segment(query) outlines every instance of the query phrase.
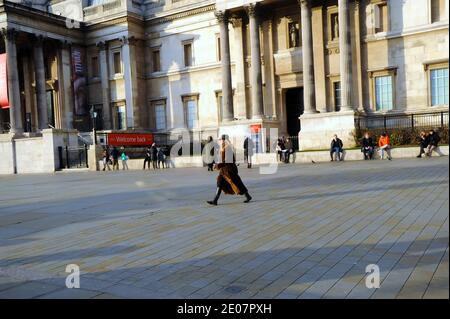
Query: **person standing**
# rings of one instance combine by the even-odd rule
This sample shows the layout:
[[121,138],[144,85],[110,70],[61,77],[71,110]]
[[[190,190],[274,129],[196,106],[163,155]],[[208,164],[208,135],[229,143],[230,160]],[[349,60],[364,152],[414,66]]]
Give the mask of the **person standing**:
[[157,168],[157,159],[158,161],[157,154],[157,150],[156,143],[153,143],[150,149],[150,157],[152,164],[153,169],[156,170]]
[[129,158],[126,154],[125,151],[124,147],[121,148],[121,153],[122,169],[124,170],[126,170],[124,169],[129,170],[127,162]]
[[242,181],[238,173],[238,169],[236,163],[234,151],[232,146],[227,136],[223,135],[221,139],[220,158],[220,162],[214,166],[219,170],[219,174],[217,178],[217,188],[215,198],[211,201],[206,202],[211,205],[217,206],[219,197],[223,191],[225,194],[234,195],[244,195],[246,198],[245,203],[251,202],[252,198],[249,194],[248,190]]
[[247,162],[247,167],[250,169],[252,166],[252,158],[253,154],[254,144],[253,140],[249,136],[245,139],[243,147],[244,149],[244,160],[246,164]]
[[162,165],[163,170],[165,167],[165,155],[162,148],[159,148],[157,152],[157,161],[158,161],[157,165],[158,169],[160,169]]
[[373,141],[368,132],[367,131],[364,135],[363,139],[361,141],[361,151],[363,152],[364,156],[364,160],[372,160],[373,158],[374,150],[374,146]]
[[102,153],[103,171],[105,171],[107,167],[109,172],[111,170],[110,163],[110,158],[109,149],[107,148],[105,148]]
[[388,157],[388,160],[392,160],[391,153],[391,148],[389,135],[385,132],[384,132],[379,139],[378,145],[379,147],[380,156],[383,161],[384,157],[384,153],[386,152]]
[[430,141],[429,134],[428,135],[425,131],[421,131],[419,137],[419,143],[420,151],[418,156],[417,157],[417,158],[421,158],[423,154],[427,154],[426,153],[425,149],[427,149]]
[[438,133],[433,130],[430,130],[429,135],[429,144],[428,146],[426,155],[429,157],[433,156],[432,155],[432,152],[437,150],[438,146],[439,143],[441,139]]
[[150,168],[151,158],[151,154],[150,147],[148,147],[145,152],[144,164],[143,168],[145,171],[146,167],[147,165],[149,170]]
[[343,151],[343,144],[342,140],[338,138],[337,134],[336,133],[333,137],[332,142],[331,140],[330,153],[331,160],[333,163],[334,159],[334,153],[336,153],[336,159],[337,161],[341,161],[341,154]]
[[119,157],[119,150],[114,145],[112,152],[111,150],[111,155],[113,162],[113,170],[119,170],[119,165],[118,161]]

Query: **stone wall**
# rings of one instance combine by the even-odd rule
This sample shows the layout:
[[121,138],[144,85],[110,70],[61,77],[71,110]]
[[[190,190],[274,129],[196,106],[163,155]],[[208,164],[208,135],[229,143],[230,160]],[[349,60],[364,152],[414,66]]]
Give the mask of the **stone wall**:
[[58,147],[73,146],[77,146],[78,142],[77,131],[67,131],[51,129],[43,130],[42,136],[30,137],[18,137],[14,138],[8,134],[4,134],[0,135],[0,154],[2,154],[2,158],[0,162],[0,174],[7,174],[40,173],[52,173],[59,169],[60,164],[60,160],[58,152]]

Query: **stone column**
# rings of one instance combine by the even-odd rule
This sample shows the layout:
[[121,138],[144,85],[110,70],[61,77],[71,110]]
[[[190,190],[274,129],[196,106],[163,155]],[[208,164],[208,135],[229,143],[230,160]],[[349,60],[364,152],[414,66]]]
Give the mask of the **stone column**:
[[137,117],[139,113],[137,102],[137,67],[135,55],[135,43],[136,41],[134,37],[127,37],[125,36],[120,39],[122,43],[122,57],[125,88],[127,127],[128,130],[137,128],[138,121]]
[[223,98],[222,107],[222,121],[232,121],[234,117],[233,110],[233,99],[231,65],[230,51],[228,22],[228,13],[225,11],[217,11],[215,14],[220,26],[220,46],[221,54],[222,76],[222,94]]
[[245,7],[245,8],[249,16],[250,33],[251,53],[251,74],[252,108],[252,119],[262,119],[264,112],[262,84],[261,52],[260,45],[259,21],[257,14],[257,4],[251,4]]
[[234,29],[235,40],[234,38],[235,48],[236,66],[235,70],[236,82],[236,98],[235,113],[235,117],[241,119],[247,119],[247,112],[246,89],[245,70],[245,66],[243,40],[243,25],[242,18],[237,17],[230,19]]
[[10,132],[14,134],[19,134],[23,133],[23,123],[22,110],[20,98],[20,93],[17,58],[16,39],[18,34],[16,30],[3,28],[2,31],[2,35],[5,39],[5,45],[7,56],[8,82],[8,91],[10,110],[10,125],[11,127]]
[[301,16],[302,44],[303,72],[304,106],[304,113],[310,114],[313,113],[317,113],[316,106],[315,94],[314,71],[313,48],[312,32],[311,11],[311,0],[298,0],[301,8]]
[[101,78],[102,95],[103,113],[103,119],[104,129],[109,130],[113,128],[112,119],[112,114],[110,97],[109,74],[109,70],[107,58],[107,43],[104,41],[97,44],[99,51],[99,58]]
[[38,126],[39,130],[48,129],[48,113],[47,108],[46,89],[45,68],[44,61],[43,44],[44,40],[43,36],[38,35],[33,38],[33,56],[34,62],[35,80],[36,100],[37,104],[38,120]]
[[63,117],[64,115],[63,128],[68,129],[73,129],[73,120],[74,104],[72,82],[72,77],[71,46],[72,44],[68,41],[61,41],[61,54],[60,73],[59,86],[61,90]]
[[341,111],[348,111],[353,110],[351,98],[352,94],[352,76],[351,53],[350,19],[349,12],[349,0],[338,0],[339,20],[339,38],[340,60],[340,70],[341,92]]

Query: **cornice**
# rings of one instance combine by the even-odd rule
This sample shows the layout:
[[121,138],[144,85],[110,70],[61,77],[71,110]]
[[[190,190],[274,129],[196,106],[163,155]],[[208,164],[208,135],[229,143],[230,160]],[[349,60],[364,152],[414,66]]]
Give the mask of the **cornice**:
[[192,9],[163,16],[157,17],[152,17],[145,19],[146,26],[147,25],[153,25],[166,23],[179,19],[184,18],[195,15],[209,12],[213,12],[217,9],[215,4],[210,4],[205,6]]

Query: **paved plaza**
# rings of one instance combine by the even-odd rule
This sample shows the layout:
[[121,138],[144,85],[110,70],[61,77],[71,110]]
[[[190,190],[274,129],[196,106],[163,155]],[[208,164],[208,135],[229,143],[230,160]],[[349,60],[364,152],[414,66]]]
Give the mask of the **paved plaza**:
[[[198,168],[152,171],[59,173],[51,175],[0,176],[0,298],[449,298],[449,169],[448,156],[443,158],[291,165],[282,165],[275,175],[260,175],[258,169],[240,168],[241,174],[255,201],[245,205],[241,196],[222,196],[218,207],[209,207],[205,202],[214,196],[216,174]],[[66,267],[70,263],[81,267],[80,289],[66,289]],[[374,263],[380,268],[380,289],[366,288],[366,267]]]

